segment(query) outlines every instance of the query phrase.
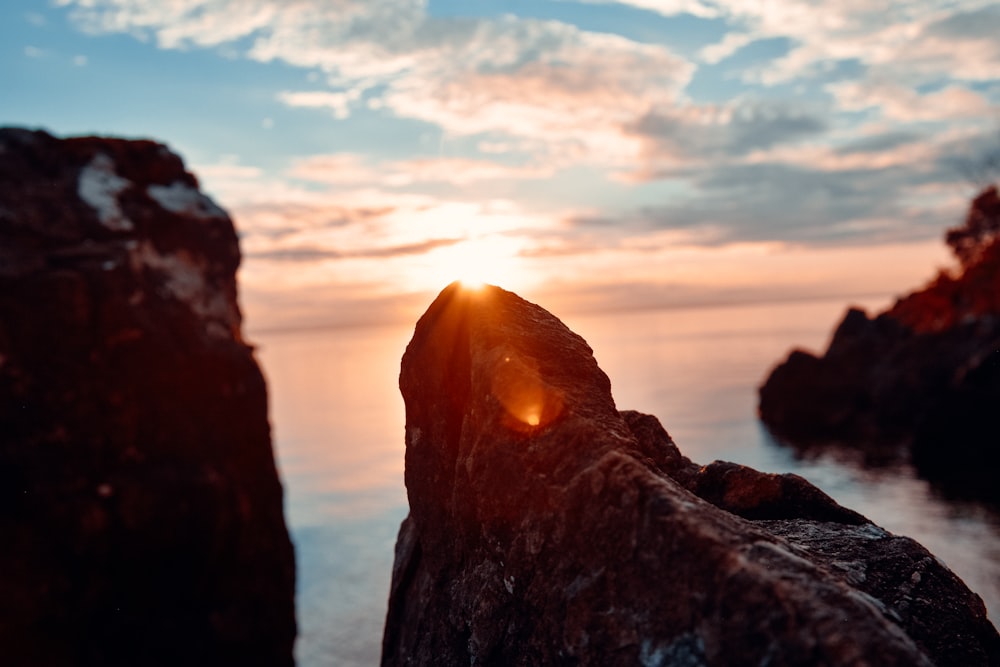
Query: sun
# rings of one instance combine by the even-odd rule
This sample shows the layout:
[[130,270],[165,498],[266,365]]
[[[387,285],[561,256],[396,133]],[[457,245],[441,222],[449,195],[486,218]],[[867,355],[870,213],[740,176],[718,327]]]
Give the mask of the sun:
[[488,283],[513,289],[524,283],[524,273],[517,243],[512,239],[500,236],[490,236],[467,239],[446,247],[439,248],[428,254],[428,273],[437,287],[458,280],[466,289],[480,289]]

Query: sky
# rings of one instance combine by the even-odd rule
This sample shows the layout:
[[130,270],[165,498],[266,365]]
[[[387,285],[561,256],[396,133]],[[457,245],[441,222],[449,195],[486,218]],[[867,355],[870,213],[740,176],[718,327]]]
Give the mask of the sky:
[[556,313],[834,296],[896,294],[917,286],[950,260],[940,239],[988,176],[975,168],[1000,142],[1000,4],[978,0],[530,0],[5,0],[0,11],[0,124],[43,128],[57,135],[99,134],[157,139],[179,153],[210,195],[234,217],[242,242],[241,301],[251,331],[413,319],[450,280],[471,276],[512,289]]

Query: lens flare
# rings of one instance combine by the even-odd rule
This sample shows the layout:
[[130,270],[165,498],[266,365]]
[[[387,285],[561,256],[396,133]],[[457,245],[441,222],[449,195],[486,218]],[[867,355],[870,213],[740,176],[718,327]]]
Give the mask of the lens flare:
[[496,363],[492,385],[492,394],[503,407],[508,418],[508,426],[519,431],[529,431],[548,425],[563,412],[563,396],[561,391],[545,383],[541,376],[537,363],[534,359],[519,357],[513,354],[506,354]]

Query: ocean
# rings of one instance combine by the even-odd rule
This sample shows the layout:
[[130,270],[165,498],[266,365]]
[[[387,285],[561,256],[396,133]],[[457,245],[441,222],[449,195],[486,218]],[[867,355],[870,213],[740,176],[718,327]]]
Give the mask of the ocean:
[[[769,472],[792,472],[802,475],[840,502],[894,533],[913,537],[935,554],[984,599],[995,623],[1000,614],[1000,514],[979,504],[944,499],[906,465],[866,468],[850,457],[826,455],[803,458],[774,442],[756,419],[756,390],[771,368],[794,347],[821,352],[848,305],[843,299],[769,304],[753,304],[563,316],[563,322],[587,340],[611,382],[617,407],[656,414],[686,456],[699,463],[727,459]],[[297,555],[298,666],[303,667],[342,667],[378,665],[396,532],[408,509],[403,479],[404,408],[397,386],[400,359],[414,325],[250,334],[268,382],[272,428],[279,468],[285,488],[286,513]],[[851,303],[871,309],[887,306],[885,299],[860,299]]]

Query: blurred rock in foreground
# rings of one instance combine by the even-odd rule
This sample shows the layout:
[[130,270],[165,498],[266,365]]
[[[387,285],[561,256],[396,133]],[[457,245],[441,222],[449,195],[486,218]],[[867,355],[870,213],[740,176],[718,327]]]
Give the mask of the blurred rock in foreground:
[[282,494],[271,447],[265,384],[250,348],[241,340],[235,276],[240,256],[233,225],[226,213],[204,196],[178,157],[157,143],[88,137],[59,140],[43,132],[0,129],[0,545],[0,663],[12,666],[111,665],[291,665],[295,633],[293,552],[283,517]]
[[494,286],[473,292],[455,284],[444,290],[421,318],[403,358],[400,384],[406,407],[406,485],[411,509],[398,537],[383,645],[382,665],[932,665],[1000,665],[1000,640],[979,598],[922,546],[907,538],[894,536],[838,504],[798,476],[764,474],[743,466],[719,461],[703,468],[686,460],[654,417],[616,410],[608,381],[585,342],[546,311]]
[[893,307],[871,319],[862,310],[850,309],[834,334],[828,349],[821,358],[797,349],[773,371],[760,390],[759,416],[780,441],[802,448],[835,446],[860,450],[870,459],[911,458],[920,474],[952,493],[1000,503],[1000,242],[1000,201],[996,188],[988,188],[973,201],[964,225],[950,230],[945,238],[960,261],[961,269],[955,276],[943,272],[930,285],[897,301]]

